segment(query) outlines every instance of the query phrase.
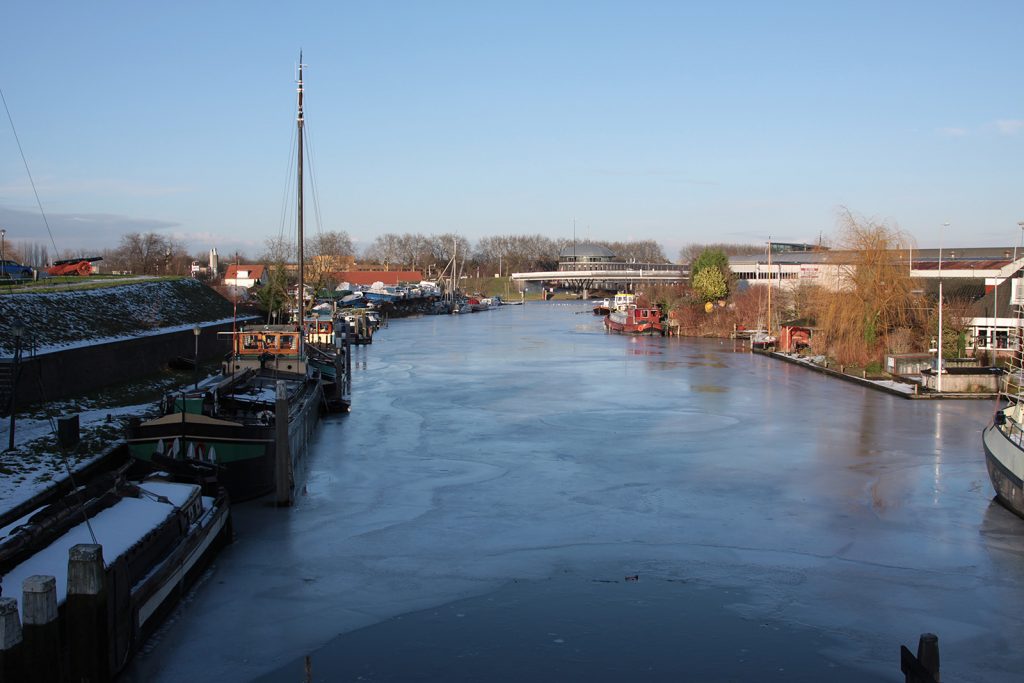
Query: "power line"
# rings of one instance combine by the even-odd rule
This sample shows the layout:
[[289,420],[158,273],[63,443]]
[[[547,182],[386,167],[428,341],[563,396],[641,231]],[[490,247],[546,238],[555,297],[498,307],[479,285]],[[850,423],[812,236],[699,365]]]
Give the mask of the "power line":
[[10,112],[1,87],[0,90],[0,100],[2,100],[16,142],[40,211],[42,217],[48,234],[54,249],[54,256],[58,258],[59,254],[48,221],[42,206],[40,198],[25,156]]

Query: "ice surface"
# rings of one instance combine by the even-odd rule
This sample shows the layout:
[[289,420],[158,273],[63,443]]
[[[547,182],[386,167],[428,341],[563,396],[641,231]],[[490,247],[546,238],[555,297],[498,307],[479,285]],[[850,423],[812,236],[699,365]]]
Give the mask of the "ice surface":
[[[354,349],[353,413],[324,421],[317,434],[303,494],[291,510],[246,503],[234,509],[237,542],[221,554],[213,576],[126,677],[126,681],[252,680],[347,633],[404,614],[490,593],[511,581],[569,575],[586,582],[638,575],[666,582],[682,581],[731,596],[721,609],[770,629],[809,629],[822,638],[813,645],[846,666],[861,668],[884,680],[899,678],[898,646],[915,647],[920,632],[935,631],[941,640],[944,679],[961,681],[1016,681],[1024,660],[1012,634],[1020,634],[1019,606],[1024,603],[1024,523],[993,503],[979,436],[992,410],[988,401],[911,401],[842,381],[717,340],[632,338],[605,334],[583,304],[527,304],[484,315],[444,316],[395,321],[368,346]],[[566,605],[565,618],[580,623],[591,617]],[[713,623],[717,615],[699,611],[686,617]]]

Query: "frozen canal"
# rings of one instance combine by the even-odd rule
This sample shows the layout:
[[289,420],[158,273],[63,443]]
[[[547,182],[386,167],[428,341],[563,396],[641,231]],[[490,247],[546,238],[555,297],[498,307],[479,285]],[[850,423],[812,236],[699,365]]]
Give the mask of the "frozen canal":
[[302,681],[304,655],[309,655],[315,680],[761,680],[900,681],[898,649],[928,630],[940,636],[943,681],[1020,681],[1024,594],[1024,522],[993,503],[979,433],[993,408],[991,401],[910,401],[847,384],[786,363],[734,350],[730,341],[609,337],[583,304],[536,303],[481,314],[397,320],[357,353],[353,412],[323,422],[309,464],[307,491],[292,510],[247,503],[234,508],[237,542],[223,552],[203,581],[130,669],[130,681]]

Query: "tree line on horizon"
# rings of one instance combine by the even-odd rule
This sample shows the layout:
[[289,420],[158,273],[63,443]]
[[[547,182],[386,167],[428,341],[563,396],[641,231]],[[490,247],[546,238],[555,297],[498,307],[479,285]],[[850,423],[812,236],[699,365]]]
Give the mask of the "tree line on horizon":
[[[911,242],[897,227],[842,211],[836,248],[856,257],[844,266],[847,285],[839,292],[806,282],[776,294],[774,317],[803,320],[815,326],[814,350],[846,363],[878,363],[884,355],[925,349],[938,333],[936,293],[913,286],[898,253]],[[514,272],[556,270],[560,253],[574,243],[571,239],[552,239],[539,234],[512,234],[483,237],[474,244],[459,234],[384,233],[359,252],[345,230],[315,233],[305,244],[307,283],[327,283],[329,272],[369,266],[380,269],[420,271],[426,279],[434,279],[455,259],[462,274],[506,277]],[[691,282],[675,288],[652,288],[651,297],[673,314],[689,334],[727,334],[733,325],[762,326],[767,323],[764,287],[741,287],[727,266],[729,255],[763,253],[766,244],[718,243],[691,243],[680,249],[678,263],[690,265]],[[179,241],[154,232],[125,234],[117,247],[96,253],[62,253],[61,258],[101,255],[109,270],[151,275],[187,275],[194,260],[206,265],[208,253],[190,254]],[[971,307],[979,293],[969,289],[946,291],[943,336],[945,353],[964,353]],[[285,278],[283,265],[296,262],[295,242],[285,238],[270,238],[255,259],[240,253],[221,255],[222,266],[236,262],[278,265],[278,279]],[[653,240],[615,242],[590,240],[576,244],[598,244],[611,250],[621,262],[668,263],[663,248]],[[49,250],[43,244],[6,242],[5,257],[39,268],[46,265]]]
[[[556,269],[561,251],[573,245],[572,239],[552,239],[539,234],[509,234],[484,237],[474,243],[458,233],[423,234],[419,233],[386,233],[378,236],[362,250],[357,249],[346,231],[318,232],[305,240],[304,257],[307,269],[328,268],[344,270],[358,263],[383,269],[419,271],[427,278],[437,277],[452,260],[456,259],[462,272],[502,276],[512,273]],[[180,241],[155,232],[143,233],[123,234],[117,247],[87,253],[81,250],[62,253],[58,258],[102,256],[104,267],[112,271],[151,275],[188,275],[193,260],[205,265],[209,261],[207,252],[189,253]],[[294,239],[279,237],[265,239],[263,251],[255,255],[238,252],[220,255],[221,263],[265,264],[294,263],[298,257]],[[655,240],[613,241],[589,240],[578,244],[595,244],[608,248],[620,261],[643,263],[669,263],[663,249]],[[20,250],[8,244],[8,256],[14,260],[25,258],[28,265],[41,269],[49,263],[49,251],[44,244],[22,243]]]

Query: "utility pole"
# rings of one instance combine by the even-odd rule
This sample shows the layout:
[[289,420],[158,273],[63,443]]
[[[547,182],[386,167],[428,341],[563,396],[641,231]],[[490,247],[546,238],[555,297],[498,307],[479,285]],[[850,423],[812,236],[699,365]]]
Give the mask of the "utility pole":
[[[943,285],[941,273],[942,263],[942,233],[940,233],[938,260],[939,292],[938,290],[938,324],[937,363],[937,373],[936,390],[942,393],[943,357]],[[948,228],[949,222],[943,223],[943,229]]]

